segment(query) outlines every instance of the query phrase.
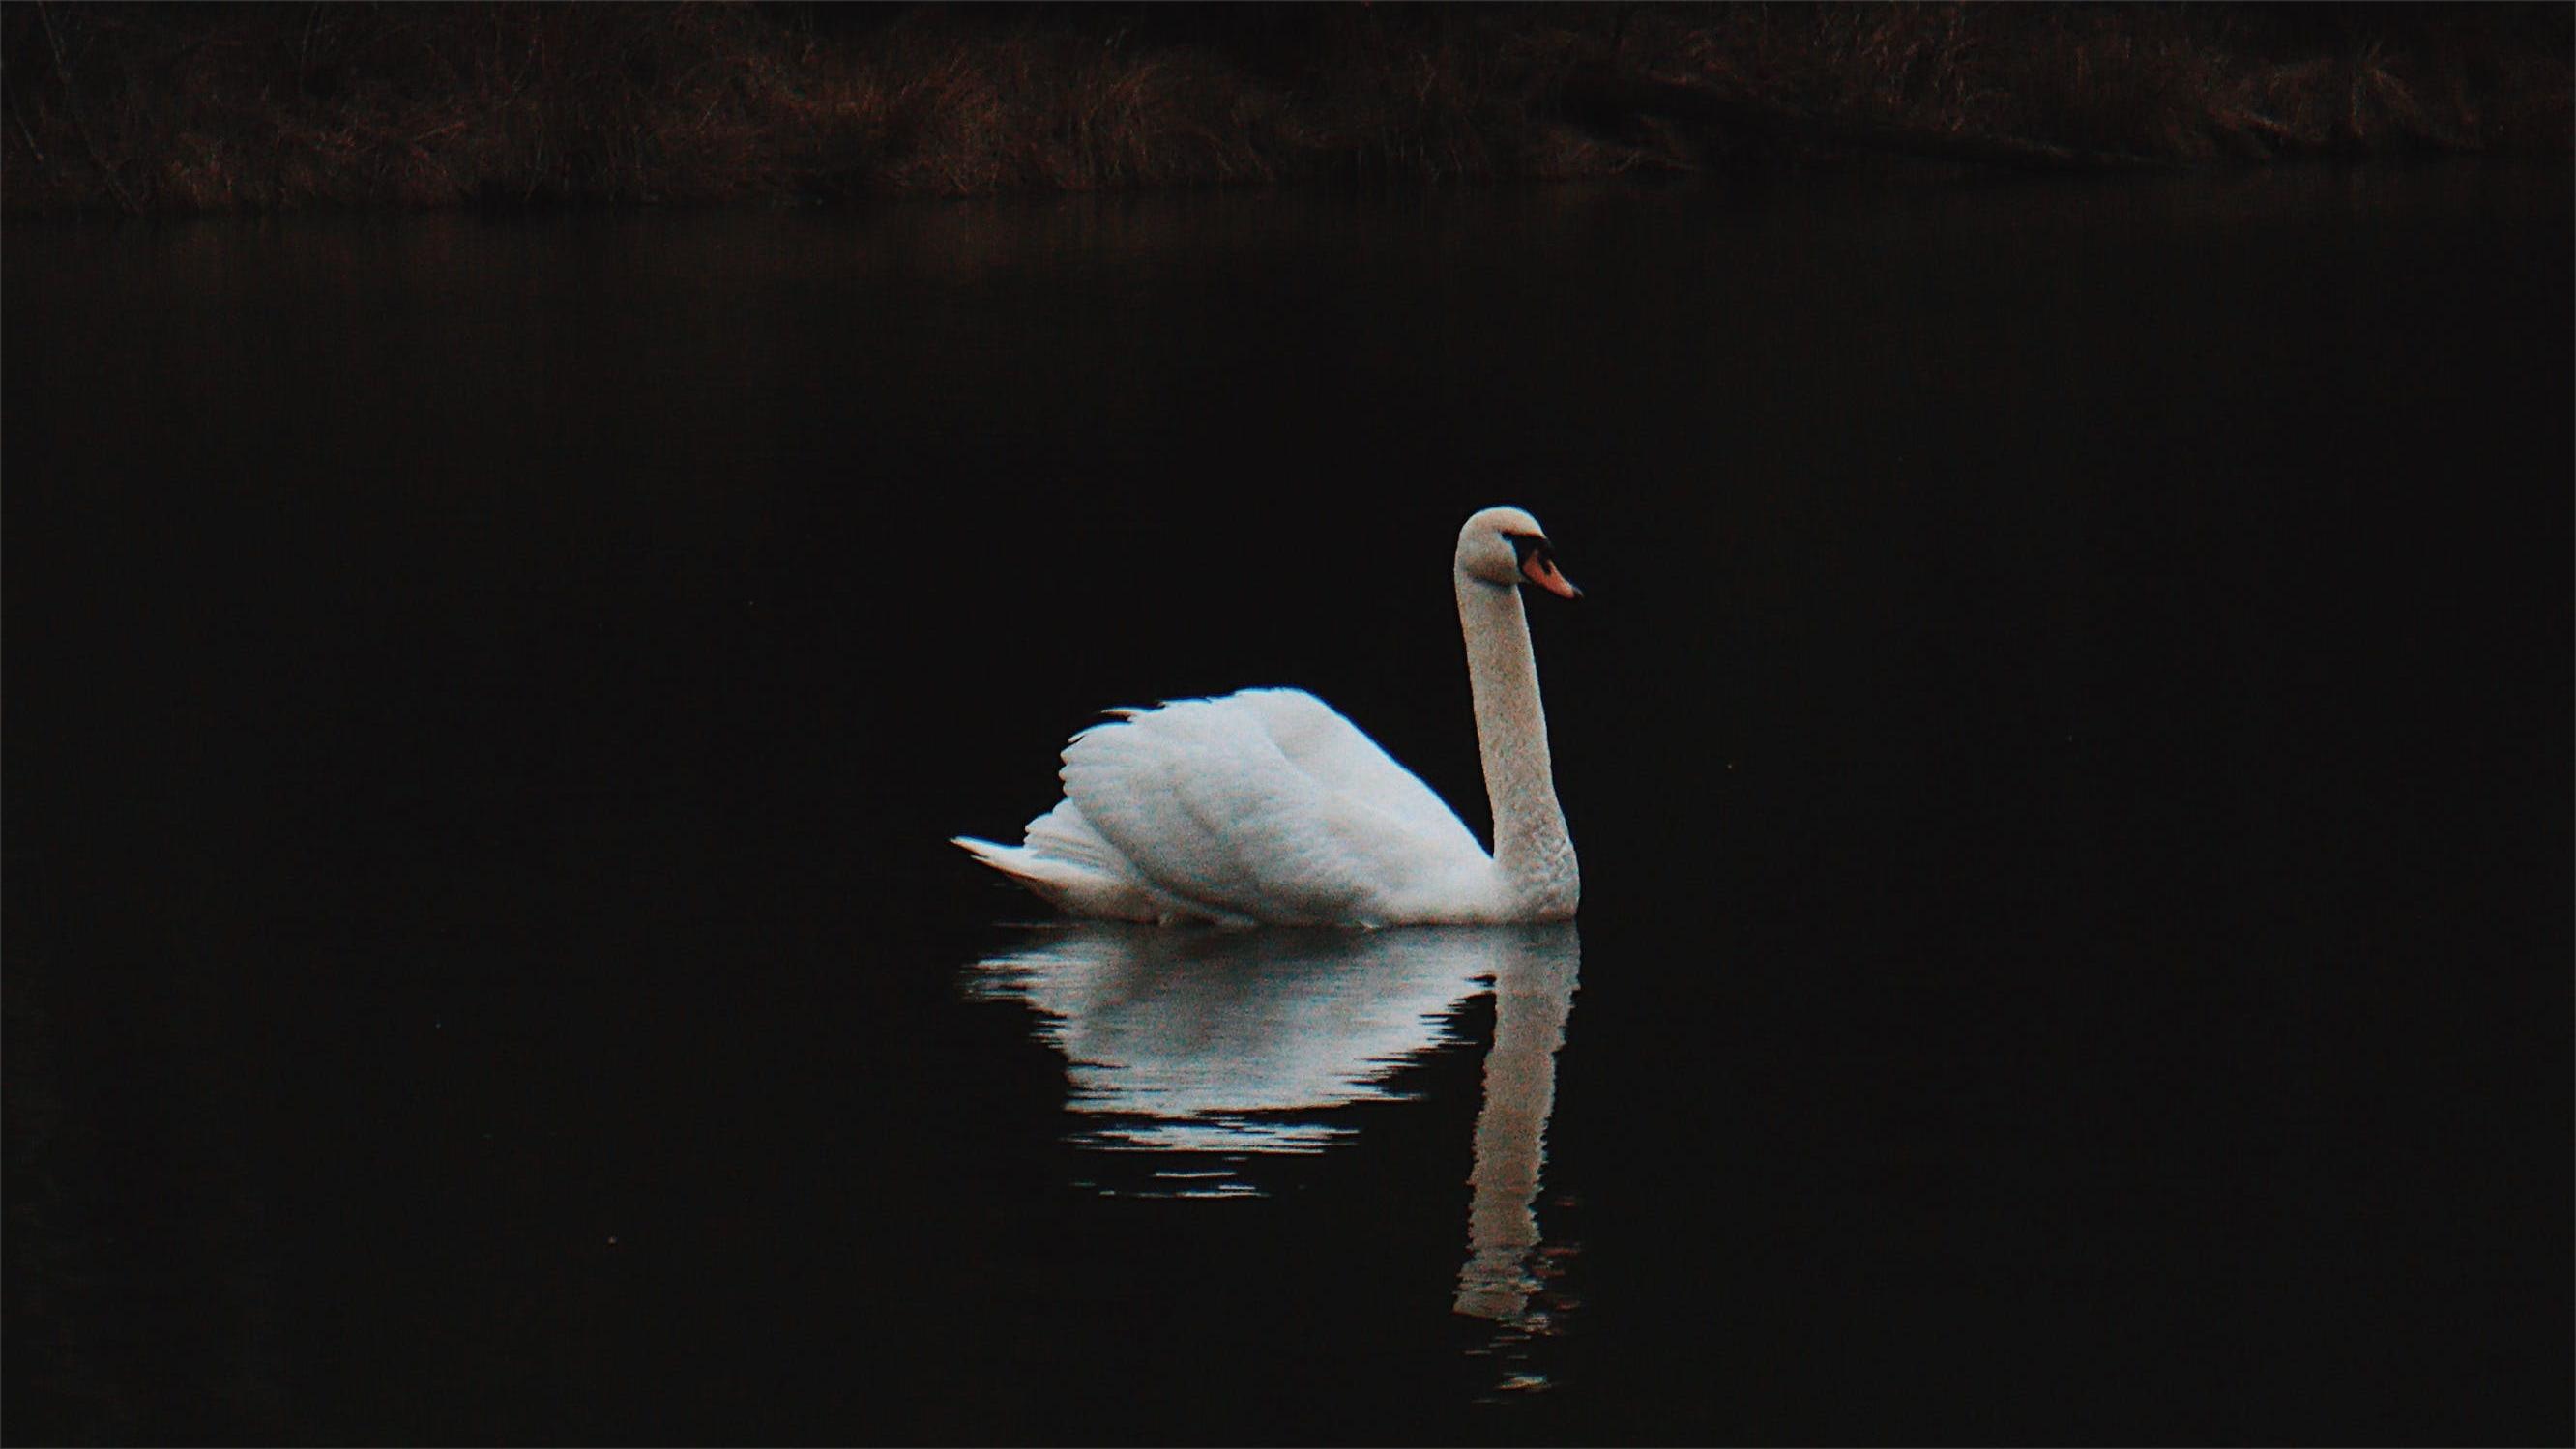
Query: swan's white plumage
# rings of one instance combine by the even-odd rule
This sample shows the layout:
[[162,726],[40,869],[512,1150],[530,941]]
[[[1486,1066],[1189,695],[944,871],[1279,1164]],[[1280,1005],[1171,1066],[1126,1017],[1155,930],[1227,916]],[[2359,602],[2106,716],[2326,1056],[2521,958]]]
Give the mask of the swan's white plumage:
[[1490,866],[1486,855],[1462,821],[1426,786],[1341,715],[1303,690],[1261,689],[1111,712],[1117,719],[1077,734],[1062,755],[1065,800],[1031,824],[1020,848],[960,837],[969,852],[1074,914],[1139,921],[1207,920],[1222,923],[1385,925],[1442,915],[1428,900]]
[[1273,924],[1387,924],[1413,916],[1418,895],[1486,862],[1472,834],[1437,796],[1338,713],[1301,690],[1247,690],[1223,698],[1178,701],[1085,731],[1063,754],[1065,796],[1127,863],[1192,914]]
[[[1490,856],[1440,797],[1344,717],[1305,691],[1265,688],[1126,711],[1075,736],[1062,755],[1063,802],[1029,824],[1022,846],[957,837],[975,857],[1074,915],[1164,923],[1389,925],[1568,919],[1580,890],[1548,766],[1544,721],[1518,591],[1522,542],[1540,540],[1536,522],[1516,509],[1486,509],[1461,529],[1455,574],[1488,784],[1496,802],[1499,857]],[[1570,593],[1542,552],[1531,578]]]

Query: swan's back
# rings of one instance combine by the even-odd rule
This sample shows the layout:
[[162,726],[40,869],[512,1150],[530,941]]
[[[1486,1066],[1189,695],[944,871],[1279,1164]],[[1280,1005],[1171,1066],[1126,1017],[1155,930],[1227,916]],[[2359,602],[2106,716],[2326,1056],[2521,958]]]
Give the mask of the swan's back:
[[1462,918],[1476,910],[1491,862],[1453,810],[1339,713],[1302,690],[1264,689],[1134,711],[1077,735],[1063,754],[1064,805],[1031,826],[1028,845],[1016,848],[967,843],[982,858],[1080,913],[1276,924],[1388,924]]
[[1293,688],[1250,689],[1204,703],[1241,710],[1255,717],[1289,761],[1326,788],[1393,817],[1405,830],[1433,839],[1435,849],[1466,849],[1482,859],[1484,853],[1455,811],[1422,781],[1346,718],[1311,693]]

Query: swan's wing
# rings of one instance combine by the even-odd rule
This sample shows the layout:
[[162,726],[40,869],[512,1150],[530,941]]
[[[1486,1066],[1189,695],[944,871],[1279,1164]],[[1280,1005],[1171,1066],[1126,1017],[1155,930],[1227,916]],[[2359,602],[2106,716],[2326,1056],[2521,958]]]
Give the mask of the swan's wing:
[[1154,886],[1223,914],[1270,923],[1383,923],[1393,903],[1434,880],[1483,863],[1483,852],[1452,810],[1338,713],[1301,691],[1261,690],[1215,699],[1179,701],[1086,731],[1064,751],[1065,792],[1096,831]]
[[1481,858],[1482,848],[1454,810],[1420,779],[1341,714],[1310,693],[1294,689],[1257,689],[1240,691],[1219,701],[1255,712],[1288,758],[1327,789],[1364,801],[1402,821],[1411,832],[1443,841],[1446,849],[1461,849]]

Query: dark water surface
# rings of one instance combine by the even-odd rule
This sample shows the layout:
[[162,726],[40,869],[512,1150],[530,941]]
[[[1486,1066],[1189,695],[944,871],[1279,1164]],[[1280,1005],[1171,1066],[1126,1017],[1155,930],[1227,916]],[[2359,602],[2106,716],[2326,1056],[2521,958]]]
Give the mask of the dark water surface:
[[[1292,194],[1053,200],[810,214],[12,227],[6,245],[7,1432],[13,1441],[1685,1440],[2564,1441],[2570,1437],[2571,190],[2566,166],[2453,165],[2138,181],[1724,191],[1529,190],[1387,200]],[[1483,823],[1447,562],[1458,520],[1495,501],[1534,509],[1588,598],[1533,609],[1563,794],[1586,870],[1580,925],[1556,932],[1178,934],[1014,929],[1041,914],[941,842],[1010,831],[1053,800],[1053,749],[1104,706],[1281,682],[1317,690]]]

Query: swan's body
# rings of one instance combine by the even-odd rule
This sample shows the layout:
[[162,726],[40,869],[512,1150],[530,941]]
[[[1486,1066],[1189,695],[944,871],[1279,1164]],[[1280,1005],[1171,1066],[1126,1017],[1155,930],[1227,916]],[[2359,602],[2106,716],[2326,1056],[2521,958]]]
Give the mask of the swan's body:
[[1365,926],[1570,920],[1580,899],[1577,863],[1553,785],[1545,722],[1519,584],[1526,579],[1572,598],[1575,592],[1556,571],[1537,522],[1519,509],[1495,508],[1473,515],[1460,533],[1454,576],[1497,846],[1490,856],[1440,797],[1340,714],[1302,690],[1264,689],[1112,713],[1119,718],[1076,735],[1062,755],[1063,801],[1028,826],[1022,846],[958,837],[975,857],[1074,915],[1148,922]]

